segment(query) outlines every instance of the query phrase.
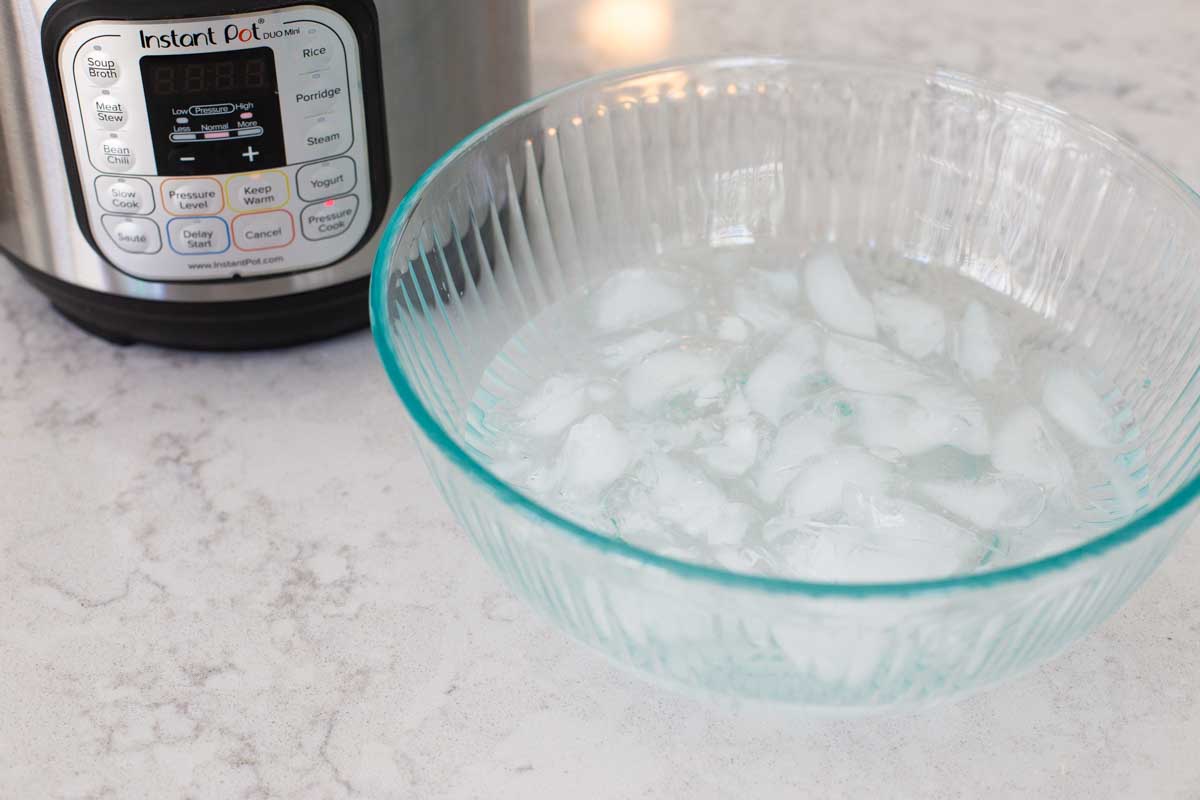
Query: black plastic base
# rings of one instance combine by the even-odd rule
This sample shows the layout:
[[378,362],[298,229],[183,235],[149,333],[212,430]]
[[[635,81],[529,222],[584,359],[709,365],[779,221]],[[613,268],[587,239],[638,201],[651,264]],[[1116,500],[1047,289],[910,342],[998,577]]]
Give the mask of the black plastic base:
[[278,297],[242,301],[198,303],[151,301],[101,293],[61,281],[8,256],[28,280],[48,297],[57,310],[84,330],[117,344],[127,345],[139,342],[175,348],[224,351],[277,348],[323,339],[362,328],[368,324],[368,276],[320,290]]

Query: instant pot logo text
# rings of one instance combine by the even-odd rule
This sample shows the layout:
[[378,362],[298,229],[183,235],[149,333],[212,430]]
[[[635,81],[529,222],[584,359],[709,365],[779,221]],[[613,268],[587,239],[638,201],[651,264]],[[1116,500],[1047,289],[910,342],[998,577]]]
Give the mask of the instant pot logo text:
[[170,49],[182,49],[223,44],[227,45],[235,42],[246,43],[298,35],[300,31],[296,28],[283,28],[275,30],[264,30],[260,27],[264,20],[260,19],[247,26],[231,23],[220,28],[211,26],[205,29],[193,30],[181,32],[173,29],[163,33],[148,33],[143,30],[139,32],[141,46],[145,49],[165,50]]

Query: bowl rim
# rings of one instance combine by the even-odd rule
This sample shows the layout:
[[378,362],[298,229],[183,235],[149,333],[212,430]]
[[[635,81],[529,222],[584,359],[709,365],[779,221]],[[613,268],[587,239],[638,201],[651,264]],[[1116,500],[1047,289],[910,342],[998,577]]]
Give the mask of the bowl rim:
[[1095,557],[1134,540],[1182,511],[1200,492],[1200,473],[1192,477],[1165,499],[1117,528],[1073,548],[1028,562],[989,571],[912,581],[853,583],[831,583],[747,574],[672,558],[595,531],[561,515],[493,475],[450,436],[425,407],[406,376],[387,334],[387,279],[390,256],[427,189],[452,162],[508,124],[573,93],[672,70],[702,66],[716,68],[779,66],[804,66],[898,73],[1002,97],[1074,128],[1109,147],[1150,176],[1164,182],[1200,213],[1200,194],[1171,172],[1122,138],[1049,103],[952,70],[857,59],[750,55],[672,59],[635,67],[602,72],[541,93],[488,121],[440,156],[409,189],[391,216],[375,257],[370,283],[369,308],[373,338],[388,376],[417,429],[453,464],[501,501],[596,550],[669,572],[684,579],[712,582],[727,587],[777,594],[854,599],[913,596],[956,589],[980,589],[1031,580]]

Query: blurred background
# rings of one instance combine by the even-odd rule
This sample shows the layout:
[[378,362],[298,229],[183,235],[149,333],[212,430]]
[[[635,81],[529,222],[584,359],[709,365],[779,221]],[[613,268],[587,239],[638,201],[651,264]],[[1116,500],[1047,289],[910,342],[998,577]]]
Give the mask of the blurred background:
[[1194,186],[1200,186],[1200,143],[1193,134],[1200,125],[1200,4],[1194,0],[1061,0],[1049,3],[1024,0],[670,0],[533,0],[534,30],[533,43],[534,89],[540,92],[599,71],[683,56],[722,54],[771,54],[840,56],[880,60],[966,72],[1053,103],[1131,141]]

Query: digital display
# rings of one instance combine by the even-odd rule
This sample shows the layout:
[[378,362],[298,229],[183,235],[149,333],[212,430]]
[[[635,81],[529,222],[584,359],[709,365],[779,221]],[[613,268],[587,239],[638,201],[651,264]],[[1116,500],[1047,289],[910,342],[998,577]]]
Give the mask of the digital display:
[[142,57],[140,64],[149,122],[159,175],[171,176],[228,174],[277,167],[287,163],[280,111],[274,54],[271,48],[263,47],[228,52]]

